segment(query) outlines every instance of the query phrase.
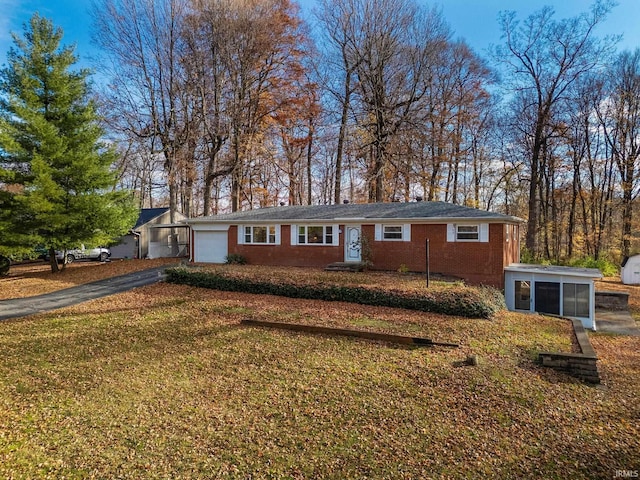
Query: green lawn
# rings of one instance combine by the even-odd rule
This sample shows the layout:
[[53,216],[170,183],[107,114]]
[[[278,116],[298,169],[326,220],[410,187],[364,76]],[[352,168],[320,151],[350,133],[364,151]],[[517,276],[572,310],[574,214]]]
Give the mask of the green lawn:
[[[571,350],[569,323],[558,319],[502,313],[493,320],[475,320],[381,308],[219,292],[161,284],[52,313],[0,323],[0,478],[612,478],[617,470],[640,469],[639,340],[599,335],[593,337],[606,387],[597,389],[538,366],[534,360],[539,350]],[[423,336],[462,344],[460,348],[409,348],[348,338],[309,335],[240,326],[238,321],[248,317],[276,321],[293,321]],[[480,356],[480,366],[458,366],[470,353]]]

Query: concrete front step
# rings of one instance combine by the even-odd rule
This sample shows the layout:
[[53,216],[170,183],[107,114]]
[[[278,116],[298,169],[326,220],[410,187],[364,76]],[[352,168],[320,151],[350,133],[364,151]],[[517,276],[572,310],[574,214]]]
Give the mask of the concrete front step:
[[364,263],[360,262],[335,262],[326,266],[324,270],[327,271],[345,271],[358,272],[363,271],[365,267]]

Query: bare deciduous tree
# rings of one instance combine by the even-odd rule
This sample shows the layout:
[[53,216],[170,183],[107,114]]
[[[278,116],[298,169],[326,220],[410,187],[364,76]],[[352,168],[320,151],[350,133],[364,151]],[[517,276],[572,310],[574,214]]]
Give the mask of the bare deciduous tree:
[[569,19],[555,20],[553,8],[546,7],[526,18],[523,23],[519,23],[514,12],[501,13],[500,21],[505,44],[495,49],[496,58],[505,66],[513,90],[528,100],[520,106],[529,111],[528,135],[531,145],[529,158],[530,180],[526,246],[535,257],[539,254],[539,238],[541,179],[545,147],[550,134],[554,117],[565,100],[570,88],[586,73],[594,70],[607,56],[611,48],[611,42],[597,40],[594,36],[594,28],[602,22],[613,6],[613,2],[609,0],[597,0],[590,11]]
[[123,128],[125,132],[141,139],[158,139],[159,151],[163,156],[169,191],[169,203],[172,219],[178,208],[179,176],[180,162],[186,160],[184,152],[191,128],[190,99],[184,89],[186,82],[180,63],[183,46],[181,32],[187,9],[186,0],[106,0],[93,3],[93,14],[95,25],[94,41],[106,52],[109,63],[108,68],[112,79],[108,92],[108,107],[124,120]]
[[601,106],[600,115],[608,146],[619,172],[622,190],[622,254],[626,256],[630,255],[631,245],[633,210],[633,203],[638,193],[638,183],[640,176],[640,48],[632,52],[624,52],[620,54],[614,63],[608,79],[608,97]]

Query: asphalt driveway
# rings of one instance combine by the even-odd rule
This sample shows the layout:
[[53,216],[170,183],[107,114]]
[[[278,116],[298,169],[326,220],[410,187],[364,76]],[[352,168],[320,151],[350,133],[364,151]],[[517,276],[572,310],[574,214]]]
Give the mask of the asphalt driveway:
[[170,266],[165,266],[158,267],[81,285],[37,296],[0,301],[0,321],[15,318],[31,315],[36,313],[49,311],[81,303],[90,300],[123,292],[139,287],[163,281],[165,277],[164,271]]

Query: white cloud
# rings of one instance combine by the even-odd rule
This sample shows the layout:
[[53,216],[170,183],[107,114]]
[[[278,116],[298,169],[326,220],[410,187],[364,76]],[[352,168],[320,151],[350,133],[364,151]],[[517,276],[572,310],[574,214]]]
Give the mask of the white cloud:
[[23,15],[25,10],[25,2],[20,0],[0,0],[0,65],[5,63],[5,57],[12,43],[11,33],[21,31],[21,23],[20,19]]

